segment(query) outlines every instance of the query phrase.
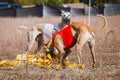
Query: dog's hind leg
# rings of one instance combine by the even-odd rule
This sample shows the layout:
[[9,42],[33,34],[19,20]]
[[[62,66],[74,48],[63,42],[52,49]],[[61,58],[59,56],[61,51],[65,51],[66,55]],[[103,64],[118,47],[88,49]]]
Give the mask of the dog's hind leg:
[[29,51],[31,48],[32,47],[32,43],[34,43],[32,40],[33,36],[32,38],[32,31],[29,31],[27,35],[28,37],[28,44],[26,49],[26,53],[29,53]]
[[76,46],[76,52],[78,60],[78,63],[81,64],[82,64],[82,54],[81,56],[82,52],[82,48],[81,45],[80,47],[78,43]]
[[43,38],[43,34],[38,34],[38,37],[37,35],[36,40],[38,44],[38,46],[34,53],[37,53],[39,50],[40,52],[40,50],[42,47],[44,41]]
[[89,38],[89,33],[86,33],[79,35],[77,45],[76,43],[76,48],[77,49],[76,52],[77,50],[76,54],[77,52],[78,62],[80,64],[82,64],[82,51],[83,47],[88,40]]
[[38,31],[36,27],[32,27],[34,28],[28,33],[28,45],[26,51],[26,53],[28,53],[30,49],[31,49],[34,44],[36,37],[40,34],[42,33]]
[[65,65],[64,64],[64,58],[66,57],[65,54],[64,46],[65,48],[64,43],[61,36],[59,35],[58,34],[54,40],[54,44],[56,49],[59,51],[58,58],[60,58],[60,63],[63,69]]
[[65,52],[65,54],[63,56],[63,62],[65,59],[68,60],[68,55],[70,54],[71,50],[70,49],[66,49]]
[[95,56],[94,48],[95,46],[95,41],[93,37],[92,40],[91,38],[88,42],[91,53],[93,62],[93,69],[95,66],[96,61]]

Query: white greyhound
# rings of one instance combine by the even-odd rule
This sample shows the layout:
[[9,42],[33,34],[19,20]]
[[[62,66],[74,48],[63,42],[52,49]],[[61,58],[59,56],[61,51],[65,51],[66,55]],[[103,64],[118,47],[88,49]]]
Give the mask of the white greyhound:
[[25,53],[29,53],[30,50],[34,44],[35,41],[39,42],[38,43],[38,47],[36,51],[35,52],[35,53],[40,50],[43,43],[43,35],[45,35],[49,40],[51,38],[54,33],[59,31],[67,25],[70,24],[71,15],[70,12],[67,12],[61,11],[61,15],[62,21],[58,24],[51,24],[47,23],[43,24],[39,24],[33,27],[28,33],[28,43],[27,48]]

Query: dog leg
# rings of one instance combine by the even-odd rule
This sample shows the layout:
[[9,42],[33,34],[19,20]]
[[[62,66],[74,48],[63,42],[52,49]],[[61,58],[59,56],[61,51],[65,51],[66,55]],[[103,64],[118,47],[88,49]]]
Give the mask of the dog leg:
[[68,57],[66,57],[70,54],[71,50],[70,49],[66,49],[65,52],[65,54],[63,56],[63,62],[66,58],[68,61]]
[[82,52],[82,47],[78,45],[76,45],[76,52],[78,60],[78,63],[81,64],[82,64],[82,54],[81,56]]
[[82,33],[84,34],[80,34],[78,38],[78,41],[76,47],[77,51],[76,49],[77,52],[77,55],[79,64],[82,64],[82,49],[86,42],[88,41],[89,37],[89,33]]
[[38,43],[37,51],[36,49],[34,53],[37,53],[39,50],[40,52],[40,50],[42,47],[44,41],[43,38],[43,34],[39,34],[36,39],[36,40]]
[[28,34],[29,38],[28,42],[28,46],[26,50],[27,54],[29,51],[32,47],[35,41],[36,37],[40,34],[42,33],[38,31],[36,27],[33,27],[33,31],[32,29]]
[[57,48],[59,52],[59,56],[57,57],[60,57],[60,63],[63,69],[65,65],[64,64],[64,58],[68,55],[65,55],[64,44],[64,43],[61,36],[59,35],[58,34],[54,40],[54,44],[56,48]]
[[32,37],[33,39],[32,35],[32,31],[29,31],[28,34],[28,43],[26,51],[26,53],[29,53],[29,51],[34,43],[34,39],[33,41]]
[[71,50],[70,49],[66,49],[64,54],[61,55],[61,60],[62,68],[65,68],[65,66],[64,62],[68,55],[70,54]]
[[79,50],[79,54],[78,55],[79,63],[83,61],[80,61],[81,60],[83,59],[79,59],[81,55],[82,53],[81,54],[82,50],[82,49],[86,42],[87,43],[88,42],[89,43],[89,47],[91,52],[93,63],[93,68],[95,65],[96,60],[95,62],[95,56],[94,47],[95,45],[94,34],[90,35],[92,34],[88,32],[83,34],[82,34],[79,40],[78,39],[77,50],[78,52]]
[[87,43],[89,43],[89,47],[91,52],[93,63],[93,69],[95,66],[96,61],[95,56],[94,48],[95,44],[95,40],[93,38]]
[[[60,63],[63,69],[64,65],[64,60],[62,60],[66,57],[64,56],[65,54],[64,48],[60,47],[57,47],[56,45],[56,47],[60,53],[58,55],[58,59],[60,59]],[[63,46],[64,46],[64,45],[63,44]],[[63,57],[64,57],[64,58],[63,59]]]
[[49,52],[53,42],[53,38],[50,38],[48,42],[47,41],[47,45],[44,45],[44,46],[48,52]]

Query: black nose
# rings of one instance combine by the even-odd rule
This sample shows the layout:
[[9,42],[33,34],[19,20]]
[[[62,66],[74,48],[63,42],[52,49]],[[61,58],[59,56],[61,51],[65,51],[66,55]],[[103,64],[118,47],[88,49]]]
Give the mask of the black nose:
[[63,19],[63,22],[66,24],[70,24],[70,19]]

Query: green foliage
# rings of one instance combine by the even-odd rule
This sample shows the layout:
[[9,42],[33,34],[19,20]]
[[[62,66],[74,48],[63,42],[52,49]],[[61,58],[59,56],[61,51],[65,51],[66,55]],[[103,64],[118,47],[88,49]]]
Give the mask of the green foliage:
[[115,3],[120,3],[120,0],[106,0],[106,3],[114,4]]
[[63,4],[63,0],[42,0],[43,3],[47,5],[56,6],[62,6]]
[[[108,3],[109,4],[119,3],[118,4],[120,3],[120,0],[91,0],[91,6],[95,8],[100,7],[104,7],[104,4]],[[81,0],[79,1],[83,2],[88,5],[89,4],[89,0]]]
[[[0,2],[4,1],[3,2],[18,3],[22,5],[33,5],[37,3],[41,2],[47,5],[56,6],[62,6],[64,2],[65,3],[79,3],[81,1],[82,2],[86,2],[84,3],[88,4],[89,0],[0,0]],[[120,0],[91,0],[92,5],[91,3],[92,7],[100,7],[104,6],[105,3],[110,3],[108,4],[116,3],[120,3]]]
[[64,0],[64,3],[79,3],[81,1],[79,0]]
[[105,0],[91,0],[91,6],[94,7],[103,7],[105,3]]
[[98,7],[103,7],[105,3],[112,4],[116,3],[120,3],[120,0],[91,0],[92,2],[92,6],[95,7],[93,6]]
[[20,4],[25,5],[33,5],[39,2],[41,2],[41,0],[15,0],[18,1]]
[[42,0],[0,0],[2,2],[3,2],[16,3],[18,3],[22,5],[33,5],[39,2],[42,2]]
[[33,5],[37,3],[41,2],[47,5],[58,6],[64,5],[63,4],[63,0],[0,0],[1,1],[13,3],[18,3],[22,5]]

